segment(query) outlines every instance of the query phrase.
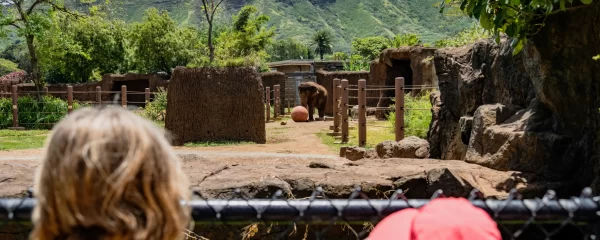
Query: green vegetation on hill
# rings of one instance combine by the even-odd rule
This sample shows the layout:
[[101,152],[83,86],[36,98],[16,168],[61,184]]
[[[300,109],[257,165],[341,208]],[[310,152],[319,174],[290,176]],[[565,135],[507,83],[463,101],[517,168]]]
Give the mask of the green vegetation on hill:
[[[468,28],[472,22],[469,18],[456,16],[445,16],[439,13],[437,6],[441,0],[237,0],[226,1],[227,7],[220,12],[215,20],[219,26],[231,21],[231,17],[245,5],[250,4],[256,5],[260,13],[270,16],[269,26],[276,27],[276,39],[283,39],[291,38],[306,44],[310,43],[311,36],[318,30],[331,30],[334,34],[334,51],[350,52],[352,39],[375,36],[393,37],[397,34],[407,34],[416,33],[423,42],[433,42],[453,36],[462,30]],[[172,0],[156,1],[122,0],[114,2],[114,11],[111,16],[130,22],[141,20],[145,9],[152,7],[162,10],[169,11],[172,18],[181,25],[202,25],[205,20],[200,14],[199,0]],[[85,4],[77,4],[78,8],[85,9]]]

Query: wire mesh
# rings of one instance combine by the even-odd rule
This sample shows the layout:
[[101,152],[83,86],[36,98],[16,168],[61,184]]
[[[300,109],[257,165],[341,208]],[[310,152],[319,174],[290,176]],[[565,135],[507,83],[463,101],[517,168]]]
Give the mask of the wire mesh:
[[[318,187],[307,197],[300,199],[286,199],[288,190],[279,190],[266,196],[272,196],[264,199],[254,199],[246,196],[245,192],[240,189],[235,189],[228,199],[205,199],[200,192],[193,192],[197,199],[181,203],[190,205],[195,228],[185,231],[189,239],[277,239],[366,239],[378,222],[395,212],[413,208],[420,208],[428,204],[433,199],[446,197],[440,189],[429,199],[407,199],[401,189],[388,191],[385,195],[386,199],[372,199],[357,185],[347,199],[333,199],[328,197],[322,187]],[[598,222],[600,218],[598,214],[600,198],[591,196],[591,188],[585,188],[580,195],[566,199],[556,199],[556,193],[549,189],[542,198],[524,199],[514,188],[504,200],[482,199],[482,194],[476,189],[472,190],[468,199],[474,207],[484,210],[495,222],[504,239],[596,239],[599,233]],[[31,196],[27,198],[15,199],[0,199],[0,229],[4,229],[11,224],[21,224],[31,221],[31,214],[36,202]],[[232,233],[235,237],[229,238]]]

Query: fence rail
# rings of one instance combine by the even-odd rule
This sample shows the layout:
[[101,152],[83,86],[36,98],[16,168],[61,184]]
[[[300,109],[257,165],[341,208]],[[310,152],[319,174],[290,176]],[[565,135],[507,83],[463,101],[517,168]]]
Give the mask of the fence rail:
[[[347,143],[349,139],[348,131],[349,123],[348,114],[349,108],[358,107],[358,145],[362,147],[366,146],[367,140],[367,109],[384,110],[393,110],[396,114],[394,126],[389,128],[395,128],[394,132],[396,141],[404,140],[405,130],[405,124],[404,119],[406,111],[429,111],[432,109],[414,108],[405,108],[404,95],[404,90],[419,90],[436,89],[436,87],[429,85],[405,85],[405,78],[399,77],[395,79],[395,86],[385,86],[367,85],[365,79],[359,80],[357,85],[349,85],[347,79],[334,79],[333,95],[332,99],[333,103],[334,118],[333,131],[332,135],[336,136],[341,135],[341,143]],[[367,97],[366,91],[395,91],[395,98],[396,100],[394,108],[386,107],[371,107],[367,106],[367,99],[377,98],[382,99],[392,97],[379,96],[381,97]],[[348,99],[358,99],[358,105],[349,105]],[[353,97],[348,96],[350,91],[358,91],[358,97]],[[373,126],[371,127],[386,128],[382,126]]]
[[[124,108],[128,109],[130,105],[143,105],[153,100],[153,96],[158,92],[151,92],[149,88],[145,88],[145,91],[128,91],[125,85],[122,86],[120,91],[103,91],[100,86],[97,86],[95,91],[74,91],[72,86],[67,86],[67,91],[49,91],[46,86],[39,95],[46,96],[66,94],[67,104],[53,111],[49,111],[43,107],[45,102],[38,102],[32,103],[46,110],[34,112],[24,112],[18,108],[23,108],[25,103],[19,103],[19,97],[26,96],[37,95],[39,92],[23,91],[18,91],[18,85],[13,85],[10,92],[3,90],[0,94],[0,98],[12,98],[12,125],[8,129],[23,129],[22,126],[29,127],[42,125],[46,125],[50,127],[55,124],[57,119],[48,120],[48,119],[36,117],[36,119],[29,117],[24,120],[19,119],[20,114],[30,116],[48,113],[71,113],[74,108],[75,103],[89,104],[98,107],[110,105],[119,105]],[[74,94],[77,94],[78,96],[85,95],[85,99],[93,98],[93,101],[78,101],[74,100]],[[103,100],[107,94],[115,97],[110,101]],[[136,100],[136,95],[144,95],[144,101]],[[127,99],[131,95],[133,99]]]
[[[191,207],[191,215],[196,223],[202,225],[217,225],[242,226],[255,223],[265,224],[274,223],[296,227],[297,224],[322,225],[330,228],[339,224],[349,228],[367,223],[375,225],[384,218],[395,212],[412,208],[420,208],[428,204],[432,199],[445,197],[439,189],[431,199],[405,199],[402,190],[396,190],[389,199],[368,199],[359,186],[355,188],[348,199],[328,199],[322,188],[317,187],[309,198],[301,199],[281,199],[283,190],[276,191],[271,199],[246,199],[240,190],[235,190],[233,199],[224,199],[194,200],[182,203]],[[568,236],[568,238],[554,238],[558,239],[582,239],[595,239],[599,232],[600,210],[599,197],[593,197],[591,189],[585,188],[579,196],[568,199],[555,199],[556,193],[550,189],[543,198],[521,199],[517,191],[513,189],[506,200],[479,199],[478,191],[474,189],[468,199],[472,205],[485,211],[498,225],[500,231],[505,239],[552,239],[557,236]],[[22,198],[20,199],[0,199],[0,226],[9,223],[23,223],[31,220],[31,215],[36,203],[35,198]],[[358,239],[366,238],[372,228],[352,229]],[[293,230],[289,229],[281,233],[282,239]]]

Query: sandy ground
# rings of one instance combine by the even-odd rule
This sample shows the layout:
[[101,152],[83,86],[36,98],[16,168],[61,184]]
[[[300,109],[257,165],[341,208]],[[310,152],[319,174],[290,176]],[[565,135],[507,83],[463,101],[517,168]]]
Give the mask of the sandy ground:
[[[190,152],[207,152],[207,155],[214,155],[217,153],[227,155],[240,155],[234,152],[240,152],[245,156],[247,152],[268,153],[297,154],[309,154],[314,155],[318,154],[325,155],[336,155],[337,153],[332,151],[329,147],[321,143],[321,141],[315,134],[323,130],[328,130],[332,122],[327,122],[323,121],[306,123],[296,123],[291,120],[287,120],[285,125],[281,125],[281,121],[266,123],[267,133],[267,144],[248,144],[224,146],[206,147],[175,147],[176,151],[181,153]],[[44,149],[40,148],[38,149],[12,150],[10,151],[0,151],[0,160],[31,159],[38,159]]]

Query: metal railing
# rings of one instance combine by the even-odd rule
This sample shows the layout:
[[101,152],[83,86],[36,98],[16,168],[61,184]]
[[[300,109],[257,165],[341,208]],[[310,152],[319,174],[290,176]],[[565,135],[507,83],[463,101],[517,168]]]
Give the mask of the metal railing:
[[[432,199],[445,197],[439,189],[431,199],[405,199],[402,190],[397,190],[387,199],[371,199],[357,186],[348,199],[328,199],[322,188],[317,187],[310,197],[302,199],[283,199],[283,190],[276,191],[271,199],[250,199],[240,190],[235,190],[232,199],[202,199],[181,203],[190,205],[193,219],[197,227],[209,230],[221,226],[227,226],[229,230],[236,229],[241,232],[248,231],[248,226],[252,226],[255,234],[265,234],[274,239],[287,239],[294,234],[305,237],[310,234],[312,239],[323,239],[337,234],[336,240],[340,238],[339,234],[346,234],[341,239],[365,239],[376,224],[387,216],[395,212],[410,208],[419,208],[425,206]],[[556,199],[555,191],[549,190],[543,198],[523,199],[516,190],[512,190],[506,200],[479,199],[480,193],[474,189],[468,199],[474,206],[483,210],[495,221],[504,239],[596,239],[600,230],[598,223],[600,219],[600,198],[591,196],[592,190],[586,187],[579,196],[568,199]],[[21,199],[0,199],[0,230],[3,225],[25,223],[31,221],[31,214],[36,202],[34,198],[23,198]],[[305,226],[306,231],[296,231],[301,226]],[[195,235],[202,236],[202,232]]]

